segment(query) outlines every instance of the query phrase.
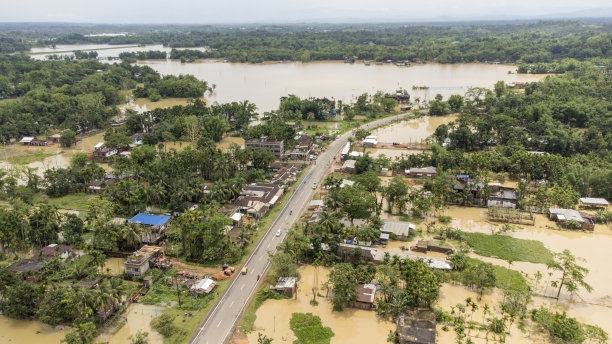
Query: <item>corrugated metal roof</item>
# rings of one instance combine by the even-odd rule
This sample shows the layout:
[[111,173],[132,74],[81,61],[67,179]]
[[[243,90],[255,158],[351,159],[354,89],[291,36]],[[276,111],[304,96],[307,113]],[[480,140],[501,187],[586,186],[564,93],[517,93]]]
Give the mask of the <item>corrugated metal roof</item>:
[[160,226],[165,224],[170,218],[170,216],[165,216],[149,214],[142,214],[142,213],[135,216],[131,219],[128,221],[131,223],[137,223],[145,225],[156,226],[154,225]]
[[584,198],[580,198],[580,201],[585,204],[593,204],[609,206],[609,202],[606,199],[602,198],[596,198],[586,197],[582,197]]

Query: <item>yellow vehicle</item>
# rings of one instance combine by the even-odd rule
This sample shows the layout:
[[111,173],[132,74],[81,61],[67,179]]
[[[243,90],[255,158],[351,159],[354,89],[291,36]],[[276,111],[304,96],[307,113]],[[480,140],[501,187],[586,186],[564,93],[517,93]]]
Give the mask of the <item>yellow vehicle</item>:
[[248,268],[247,267],[243,267],[242,271],[241,272],[242,275],[246,275],[248,271]]

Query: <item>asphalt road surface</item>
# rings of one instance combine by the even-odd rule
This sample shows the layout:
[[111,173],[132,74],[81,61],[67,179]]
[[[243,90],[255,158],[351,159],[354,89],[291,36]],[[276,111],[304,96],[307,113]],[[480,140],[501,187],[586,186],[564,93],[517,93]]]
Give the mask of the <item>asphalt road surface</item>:
[[[251,297],[257,289],[258,281],[257,277],[265,275],[269,267],[268,251],[274,253],[278,244],[285,238],[287,231],[307,207],[315,192],[312,187],[314,182],[319,186],[330,168],[334,157],[337,157],[353,133],[353,129],[340,136],[328,146],[327,150],[320,155],[316,161],[307,171],[280,211],[277,217],[257,244],[244,264],[248,269],[247,275],[242,275],[239,268],[222,295],[204,319],[189,343],[206,344],[219,344],[227,341]],[[362,125],[362,129],[369,129],[409,115],[408,113],[382,119]],[[276,232],[281,229],[281,235],[277,237]]]

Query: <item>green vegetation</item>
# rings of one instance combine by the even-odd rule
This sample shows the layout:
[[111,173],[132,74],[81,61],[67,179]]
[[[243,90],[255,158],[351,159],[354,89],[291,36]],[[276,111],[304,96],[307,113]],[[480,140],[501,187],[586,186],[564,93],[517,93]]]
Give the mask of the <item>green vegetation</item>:
[[100,197],[93,194],[83,193],[73,193],[65,196],[54,198],[46,198],[41,195],[37,198],[35,198],[35,203],[47,203],[56,207],[59,209],[78,210],[87,210],[89,206],[91,200]]
[[167,56],[166,52],[162,51],[141,51],[137,52],[124,52],[120,53],[118,57],[123,61],[131,63],[135,62],[138,60],[146,60],[163,59],[165,60]]
[[333,331],[328,327],[323,327],[320,317],[312,315],[311,313],[293,313],[290,322],[290,328],[298,339],[293,344],[329,344],[331,339],[334,335]]
[[476,254],[489,257],[495,257],[509,261],[522,261],[536,263],[546,264],[552,261],[553,255],[540,241],[519,239],[504,235],[491,235],[480,233],[471,233],[463,232],[462,234],[465,238],[465,242],[473,249]]
[[56,153],[48,152],[41,148],[34,152],[26,151],[28,152],[20,151],[14,155],[11,156],[6,160],[10,163],[14,165],[27,165],[33,162],[42,161],[47,158],[56,155]]
[[132,66],[128,64],[114,65],[100,63],[94,60],[72,61],[67,60],[41,61],[34,60],[24,55],[0,55],[0,67],[3,71],[0,81],[0,98],[19,97],[13,100],[0,102],[0,141],[7,144],[12,138],[19,139],[23,136],[35,136],[46,133],[51,127],[66,128],[79,132],[104,127],[111,117],[119,113],[116,105],[125,101],[119,94],[119,90],[134,88],[138,82],[151,79],[155,80],[160,78],[158,74],[148,67]]
[[532,319],[537,325],[539,330],[547,332],[553,340],[563,343],[582,343],[586,341],[592,341],[600,343],[604,343],[608,341],[608,334],[600,328],[596,326],[582,324],[574,318],[570,317],[565,313],[554,312],[548,309],[541,307],[541,308],[532,310],[531,315]]
[[[38,41],[42,44],[107,43],[118,44],[168,43],[172,47],[211,47],[205,52],[190,50],[177,50],[171,53],[171,58],[178,58],[186,62],[199,58],[226,58],[233,62],[262,62],[268,60],[291,60],[295,61],[340,60],[354,61],[353,55],[366,60],[384,61],[388,60],[435,61],[442,63],[474,62],[481,61],[522,62],[528,64],[553,61],[568,57],[580,59],[609,55],[611,47],[610,38],[610,24],[594,24],[575,21],[548,21],[535,23],[474,25],[457,24],[430,26],[391,24],[333,25],[251,26],[238,30],[228,27],[205,27],[165,28],[151,27],[152,32],[139,32],[124,36],[84,36],[75,28],[65,28],[66,33],[54,39]],[[17,49],[27,48],[29,43],[14,39],[6,43],[6,50],[11,52]],[[50,37],[44,28],[33,34],[40,38]],[[32,32],[21,33],[17,30],[11,37],[32,36]]]

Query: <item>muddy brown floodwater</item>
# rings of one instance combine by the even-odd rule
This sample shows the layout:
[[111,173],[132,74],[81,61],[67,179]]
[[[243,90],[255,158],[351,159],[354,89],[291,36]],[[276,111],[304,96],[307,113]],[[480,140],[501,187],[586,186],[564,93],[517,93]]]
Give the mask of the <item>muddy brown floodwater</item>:
[[[266,63],[262,64],[226,63],[209,60],[200,60],[193,63],[181,63],[175,60],[141,61],[137,64],[147,65],[164,75],[191,74],[216,86],[215,93],[208,99],[221,103],[248,100],[256,104],[259,111],[270,111],[278,107],[280,97],[292,94],[302,97],[326,97],[349,102],[364,92],[373,93],[379,90],[393,92],[402,87],[410,93],[413,99],[419,98],[423,101],[432,100],[437,93],[441,94],[445,97],[455,94],[463,95],[469,87],[483,87],[492,88],[495,82],[502,80],[508,82],[527,82],[540,80],[544,75],[508,74],[509,70],[515,72],[517,66],[488,64],[438,64],[432,63],[407,67],[399,67],[389,64],[367,66],[361,63],[349,64],[336,61],[301,63]],[[428,90],[413,90],[411,86],[429,86]]]
[[423,141],[433,133],[439,125],[448,123],[456,119],[458,115],[452,114],[454,115],[440,116],[426,116],[414,119],[404,121],[380,128],[372,131],[372,135],[376,135],[379,142],[386,143],[390,143],[397,142],[403,144],[413,143]]
[[318,278],[319,293],[324,296],[326,292],[320,285],[327,280],[329,269],[322,267],[317,267],[318,273],[315,274],[315,268],[311,266],[305,266],[300,269],[301,276],[298,285],[297,299],[283,300],[266,300],[256,312],[255,330],[248,335],[249,342],[253,344],[257,343],[257,334],[260,332],[273,339],[275,343],[292,343],[296,338],[289,326],[289,321],[293,313],[311,313],[320,317],[323,325],[331,328],[335,335],[331,338],[331,343],[364,343],[381,344],[385,343],[388,333],[395,330],[395,324],[389,321],[380,320],[377,316],[375,311],[369,311],[350,308],[346,308],[341,312],[333,312],[331,303],[324,298],[317,297],[319,305],[313,307],[310,303],[315,276]]
[[129,337],[135,335],[140,331],[149,333],[148,338],[150,344],[159,344],[163,343],[163,336],[151,328],[150,321],[162,313],[163,307],[153,305],[133,304],[129,306],[124,315],[126,317],[127,321],[118,331],[114,332],[110,329],[103,331],[98,337],[97,342],[122,343],[130,343]]
[[13,343],[17,344],[24,343],[34,343],[59,344],[66,334],[70,332],[70,328],[62,328],[64,327],[53,328],[39,321],[12,319],[4,316],[0,316],[0,343]]
[[[541,241],[548,249],[554,252],[560,252],[566,249],[570,250],[572,254],[583,259],[579,264],[589,269],[590,272],[585,279],[594,289],[590,294],[581,289],[578,295],[572,298],[566,292],[562,292],[559,307],[570,315],[581,321],[599,326],[612,335],[612,279],[609,264],[612,259],[612,229],[606,225],[596,225],[594,231],[590,232],[563,230],[556,229],[556,224],[548,219],[544,215],[538,214],[535,218],[535,225],[531,226],[521,225],[519,230],[506,234],[516,238]],[[445,213],[453,218],[452,226],[470,232],[478,232],[490,234],[494,225],[486,221],[486,209],[452,206]],[[527,273],[532,274],[544,266],[538,264],[520,263],[516,262],[512,268]],[[550,299],[540,299],[540,303],[557,305]],[[542,272],[544,276],[544,284],[548,278],[548,272],[545,268]],[[549,286],[546,295],[551,296],[555,292]],[[491,258],[485,258],[485,260],[495,263]],[[499,265],[504,264],[498,261]]]

